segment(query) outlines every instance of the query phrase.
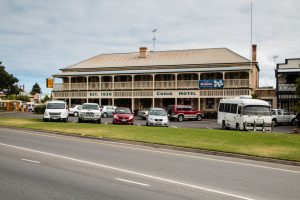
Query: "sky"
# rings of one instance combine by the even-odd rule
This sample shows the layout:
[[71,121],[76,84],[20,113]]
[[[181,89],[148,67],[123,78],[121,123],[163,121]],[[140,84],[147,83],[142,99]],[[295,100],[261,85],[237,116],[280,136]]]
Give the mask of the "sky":
[[[30,91],[35,81],[40,85],[44,95],[52,91],[46,88],[46,78],[50,78],[54,74],[59,73],[61,69],[102,53],[113,53],[136,52],[140,46],[152,47],[152,30],[157,29],[155,50],[169,50],[213,48],[226,47],[245,57],[250,59],[251,33],[250,13],[251,1],[247,0],[128,0],[51,0],[44,1],[33,0],[0,0],[0,60],[7,70],[19,79],[19,84],[25,84],[25,91]],[[300,58],[300,0],[252,0],[253,4],[253,43],[257,44],[257,58],[260,68],[260,86],[275,86],[274,63],[281,63],[288,58]],[[275,62],[273,56],[278,56]]]

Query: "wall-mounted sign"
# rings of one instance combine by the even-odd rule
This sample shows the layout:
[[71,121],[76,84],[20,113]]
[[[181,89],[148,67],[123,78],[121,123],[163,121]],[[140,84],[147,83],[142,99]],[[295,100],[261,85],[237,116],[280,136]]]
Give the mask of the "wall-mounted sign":
[[217,79],[213,80],[199,80],[199,88],[202,89],[220,89],[224,88],[224,80],[220,79]]
[[153,96],[157,98],[187,98],[197,97],[199,96],[199,92],[197,91],[153,91]]
[[89,91],[91,92],[87,92],[87,96],[90,98],[109,98],[113,97],[113,92],[97,92]]

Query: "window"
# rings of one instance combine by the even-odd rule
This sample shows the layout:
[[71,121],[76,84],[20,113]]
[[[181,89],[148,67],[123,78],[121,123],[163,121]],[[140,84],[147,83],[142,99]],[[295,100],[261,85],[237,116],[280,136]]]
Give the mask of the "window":
[[282,115],[282,111],[281,110],[277,110],[278,115]]
[[242,106],[238,106],[238,114],[241,114]]
[[224,112],[224,103],[220,103],[219,108],[219,112]]
[[227,112],[230,112],[230,104],[225,104],[225,110],[223,111]]
[[181,108],[183,109],[181,110],[186,111],[191,111],[193,109],[191,107],[187,106]]
[[180,106],[179,106],[175,109],[178,111],[182,111],[182,107]]
[[236,113],[237,111],[237,104],[231,104],[231,107],[230,112],[232,113]]

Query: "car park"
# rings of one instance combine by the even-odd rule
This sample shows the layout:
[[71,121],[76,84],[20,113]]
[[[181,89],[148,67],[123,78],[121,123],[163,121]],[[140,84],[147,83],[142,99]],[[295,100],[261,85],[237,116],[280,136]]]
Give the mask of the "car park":
[[203,111],[199,111],[195,110],[190,106],[186,105],[171,105],[167,107],[167,112],[168,116],[171,121],[176,120],[177,120],[180,122],[181,122],[185,119],[194,119],[198,121],[202,120],[203,115],[204,113]]
[[153,108],[149,110],[149,113],[146,120],[146,126],[163,126],[168,127],[169,123],[169,120],[167,114],[165,110],[161,108]]
[[94,121],[99,123],[100,125],[101,121],[101,113],[99,105],[95,103],[84,103],[79,111],[78,122],[79,123],[86,121]]
[[69,115],[73,115],[73,116],[77,117],[79,113],[79,109],[80,111],[82,107],[82,105],[75,105],[69,108]]
[[101,111],[101,115],[105,118],[108,117],[112,117],[113,115],[113,113],[117,107],[116,106],[108,105],[104,105],[100,107]]
[[272,109],[271,112],[272,121],[274,125],[274,126],[278,126],[280,124],[284,124],[282,123],[288,124],[295,125],[295,121],[296,121],[295,115],[291,114],[287,111],[283,109]]
[[143,110],[139,110],[137,113],[137,117],[141,118],[142,119],[146,119],[148,115],[149,111],[149,109],[141,109]]
[[113,113],[113,122],[111,123],[116,124],[124,124],[133,125],[134,123],[134,115],[131,111],[130,108],[124,107],[118,107],[118,109],[117,107]]
[[43,121],[48,121],[57,120],[61,121],[68,122],[68,112],[67,105],[65,101],[50,101],[46,106],[45,113],[44,111]]

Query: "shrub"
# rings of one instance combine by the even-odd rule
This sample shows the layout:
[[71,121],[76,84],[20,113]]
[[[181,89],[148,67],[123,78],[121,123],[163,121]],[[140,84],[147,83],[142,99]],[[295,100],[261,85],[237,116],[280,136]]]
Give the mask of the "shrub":
[[34,113],[37,114],[44,114],[46,107],[46,105],[36,105],[34,108]]

